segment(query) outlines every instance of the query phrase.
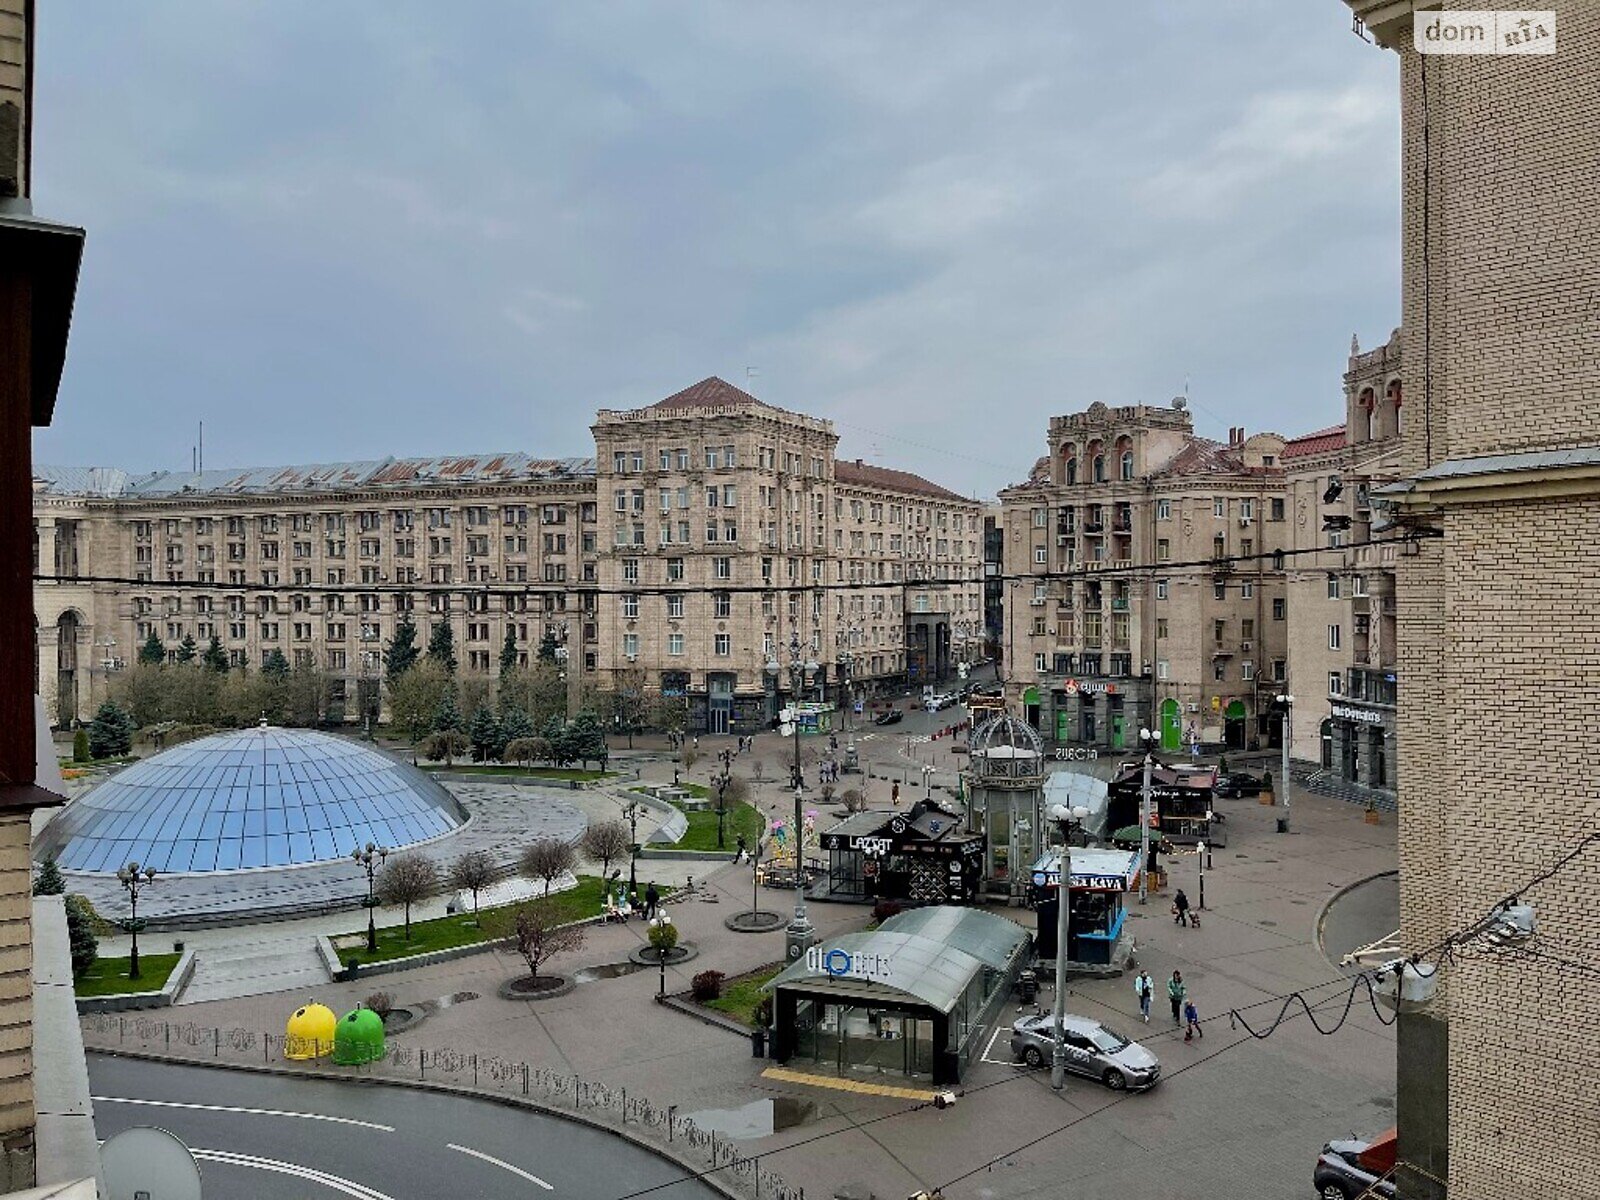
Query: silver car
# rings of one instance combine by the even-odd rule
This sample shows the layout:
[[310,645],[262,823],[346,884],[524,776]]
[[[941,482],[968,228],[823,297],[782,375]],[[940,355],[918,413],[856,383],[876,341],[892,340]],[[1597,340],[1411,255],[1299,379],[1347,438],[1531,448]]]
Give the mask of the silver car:
[[[1144,1047],[1125,1038],[1094,1020],[1069,1014],[1063,1020],[1067,1070],[1097,1079],[1113,1090],[1142,1090],[1153,1086],[1161,1075],[1159,1060]],[[1012,1056],[1036,1068],[1051,1062],[1054,1047],[1053,1016],[1043,1015],[1021,1018],[1014,1023],[1011,1041]]]

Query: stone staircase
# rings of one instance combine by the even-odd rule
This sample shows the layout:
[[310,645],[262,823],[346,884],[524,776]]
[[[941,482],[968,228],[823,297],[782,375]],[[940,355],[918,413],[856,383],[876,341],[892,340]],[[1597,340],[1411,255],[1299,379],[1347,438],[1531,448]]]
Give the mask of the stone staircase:
[[226,946],[209,946],[196,950],[193,977],[176,1003],[191,1004],[214,1000],[232,999],[294,989],[310,992],[324,988],[331,981],[313,938],[301,935],[293,938],[279,938]]
[[1307,792],[1356,804],[1366,807],[1369,803],[1378,810],[1393,813],[1399,808],[1394,793],[1370,787],[1342,779],[1333,772],[1310,763],[1291,761],[1291,778],[1298,787]]

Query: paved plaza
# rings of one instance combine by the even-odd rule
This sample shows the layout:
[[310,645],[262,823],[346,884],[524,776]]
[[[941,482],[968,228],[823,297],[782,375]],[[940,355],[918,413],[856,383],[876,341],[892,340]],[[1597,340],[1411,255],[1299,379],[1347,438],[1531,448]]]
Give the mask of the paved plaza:
[[[1046,1072],[1026,1072],[1009,1063],[1003,1026],[963,1082],[964,1100],[944,1112],[892,1097],[848,1093],[767,1076],[745,1037],[653,1003],[659,980],[655,969],[588,972],[570,995],[537,1003],[498,999],[498,985],[526,969],[514,955],[494,951],[361,983],[302,985],[248,998],[187,1004],[182,1016],[202,1026],[278,1031],[291,1009],[313,996],[341,1011],[380,986],[404,1006],[452,998],[401,1043],[530,1062],[596,1079],[715,1124],[770,1099],[801,1118],[774,1133],[757,1115],[741,1148],[814,1196],[859,1181],[884,1198],[951,1181],[946,1196],[1058,1196],[1069,1178],[1073,1196],[1121,1200],[1132,1192],[1174,1196],[1296,1196],[1309,1191],[1310,1166],[1326,1138],[1382,1128],[1393,1121],[1394,1040],[1361,997],[1336,1035],[1319,1036],[1297,1007],[1278,1034],[1259,1042],[1230,1025],[1225,1012],[1235,1006],[1257,1027],[1271,1024],[1286,993],[1304,987],[1325,1026],[1337,1021],[1349,990],[1317,944],[1323,906],[1336,892],[1395,867],[1394,826],[1364,824],[1360,808],[1339,801],[1296,796],[1291,834],[1274,832],[1280,810],[1250,800],[1220,801],[1232,838],[1207,871],[1205,920],[1200,930],[1173,926],[1164,895],[1130,907],[1141,963],[1159,983],[1180,968],[1204,1019],[1205,1037],[1187,1045],[1158,1006],[1149,1026],[1140,1025],[1130,979],[1072,981],[1068,1010],[1102,1019],[1156,1051],[1167,1076],[1150,1094],[1119,1096],[1076,1078],[1052,1094]],[[720,865],[705,878],[706,894],[672,909],[684,938],[698,945],[698,958],[666,970],[668,991],[686,991],[693,974],[710,967],[735,975],[782,958],[782,932],[748,935],[727,931],[722,920],[751,903],[749,868]],[[591,928],[582,949],[552,964],[559,972],[622,962],[645,940],[642,924]],[[822,938],[863,927],[870,912],[856,906],[811,904],[809,912]],[[863,740],[864,764],[880,775],[905,764],[906,739]],[[757,801],[772,815],[792,811],[792,791],[782,782],[757,788]],[[645,779],[672,778],[669,756],[642,749],[634,758]],[[1198,898],[1195,855],[1172,859],[1172,883]],[[769,735],[734,767],[747,773],[753,757],[777,763],[781,749]],[[910,744],[946,771],[955,764],[942,740]],[[761,906],[787,913],[794,893],[766,890]],[[687,778],[701,780],[715,763],[709,754]],[[681,876],[712,868],[691,862],[672,864]],[[1027,910],[998,908],[992,911],[1028,923]],[[1360,937],[1359,916],[1347,913],[1348,933]],[[1380,903],[1371,920],[1388,920]],[[723,748],[707,737],[703,752]]]

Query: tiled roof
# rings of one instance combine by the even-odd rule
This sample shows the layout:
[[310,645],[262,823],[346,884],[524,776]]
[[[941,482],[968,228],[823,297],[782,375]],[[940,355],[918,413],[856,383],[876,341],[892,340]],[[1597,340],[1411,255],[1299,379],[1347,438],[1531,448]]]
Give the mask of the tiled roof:
[[911,493],[947,500],[963,500],[968,499],[913,473],[866,464],[861,461],[835,460],[835,479],[837,483]]
[[761,400],[713,375],[647,407],[652,410],[706,408],[742,404],[754,404],[767,407]]
[[1189,437],[1183,449],[1155,474],[1163,476],[1237,473],[1243,470],[1241,459],[1222,443],[1196,437]]
[[1312,456],[1340,449],[1346,444],[1346,429],[1344,424],[1333,426],[1287,441],[1284,446],[1281,456],[1285,460]]
[[[132,477],[116,469],[36,467],[35,478],[47,481],[49,491],[65,494],[116,496],[131,499],[155,499],[194,494],[257,494],[323,492],[473,483],[506,483],[592,476],[596,472],[593,458],[536,459],[520,452],[495,454],[375,460],[269,467],[209,469],[199,472],[156,472]],[[121,481],[114,490],[95,490],[91,485],[95,476]]]

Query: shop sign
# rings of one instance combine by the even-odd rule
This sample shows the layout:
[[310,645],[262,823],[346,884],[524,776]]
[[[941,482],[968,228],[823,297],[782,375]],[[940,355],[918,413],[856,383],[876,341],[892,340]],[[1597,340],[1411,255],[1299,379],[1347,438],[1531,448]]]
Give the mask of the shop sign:
[[1083,694],[1091,695],[1102,694],[1116,694],[1117,688],[1115,684],[1102,681],[1084,681],[1068,678],[1063,685],[1063,689],[1067,695],[1072,696]]
[[1380,725],[1384,722],[1382,714],[1372,711],[1354,708],[1339,704],[1331,704],[1332,717],[1376,725]]
[[893,848],[893,842],[890,838],[878,836],[854,836],[849,839],[849,849],[858,850],[871,857],[880,857],[889,854]]
[[869,952],[850,952],[838,947],[829,949],[813,946],[806,950],[805,961],[808,969],[825,974],[833,978],[851,978],[884,983],[890,982],[893,975],[893,959],[886,954]]
[[1057,761],[1094,761],[1098,759],[1099,753],[1097,749],[1089,747],[1058,747],[1053,752],[1053,758]]

